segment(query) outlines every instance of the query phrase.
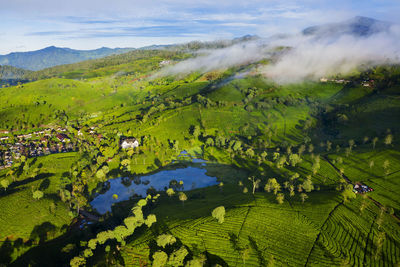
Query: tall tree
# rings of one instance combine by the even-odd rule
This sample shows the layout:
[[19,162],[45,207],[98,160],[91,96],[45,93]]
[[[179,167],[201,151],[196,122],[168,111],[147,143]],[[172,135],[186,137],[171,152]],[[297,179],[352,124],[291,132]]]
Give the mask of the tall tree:
[[248,177],[248,181],[249,179],[252,183],[253,187],[252,188],[252,192],[254,196],[254,194],[256,189],[258,188],[261,181],[260,179],[256,179],[253,175],[252,177]]
[[308,197],[308,195],[304,193],[301,193],[300,196],[302,203],[306,202],[305,201]]
[[218,220],[219,223],[222,224],[224,222],[225,210],[224,206],[220,206],[216,208],[212,211],[212,217]]
[[187,200],[187,197],[185,193],[181,192],[179,192],[179,200],[182,201],[182,205],[184,206],[184,202]]

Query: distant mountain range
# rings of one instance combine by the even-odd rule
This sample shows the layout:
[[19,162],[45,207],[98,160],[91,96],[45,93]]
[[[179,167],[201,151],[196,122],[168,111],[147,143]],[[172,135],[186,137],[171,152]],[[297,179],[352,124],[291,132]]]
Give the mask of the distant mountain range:
[[136,49],[133,48],[117,48],[113,49],[105,47],[93,50],[76,50],[68,48],[62,48],[52,46],[39,50],[27,52],[16,52],[5,55],[0,55],[0,65],[6,65],[29,70],[39,70],[58,65],[75,63],[80,61],[99,58],[111,55],[125,53]]
[[307,36],[314,36],[318,38],[337,38],[343,35],[351,35],[357,37],[367,37],[372,35],[376,33],[388,31],[392,25],[391,23],[377,20],[366,17],[358,16],[348,20],[337,23],[333,23],[315,26],[309,27],[303,30],[302,33]]
[[[105,47],[93,50],[76,50],[68,48],[61,48],[52,46],[39,50],[28,52],[16,52],[5,55],[0,55],[0,65],[7,65],[32,71],[40,70],[58,65],[69,64],[91,59],[95,59],[113,55],[125,53],[134,50],[148,50],[169,49],[187,51],[191,51],[201,49],[213,49],[226,47],[237,43],[260,39],[254,35],[247,35],[242,37],[231,40],[208,42],[191,42],[186,44],[164,45],[155,45],[144,47],[138,49],[132,48],[117,48],[113,49]],[[317,39],[336,39],[343,35],[351,35],[357,37],[366,37],[379,32],[388,31],[393,24],[377,20],[370,18],[358,16],[346,21],[309,27],[302,31],[303,35],[313,37]],[[269,37],[272,39],[289,37],[287,35],[282,34]],[[16,74],[21,74],[17,70]]]

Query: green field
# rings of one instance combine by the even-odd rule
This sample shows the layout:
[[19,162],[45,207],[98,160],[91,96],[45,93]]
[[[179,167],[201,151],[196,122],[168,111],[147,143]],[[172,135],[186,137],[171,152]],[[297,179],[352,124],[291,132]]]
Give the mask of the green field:
[[[171,60],[175,63],[193,55],[182,52],[148,50],[52,68],[27,74],[34,81],[0,89],[0,137],[10,137],[0,147],[2,152],[18,140],[18,135],[50,128],[53,141],[59,127],[64,127],[77,152],[61,153],[15,161],[13,167],[0,170],[0,181],[10,182],[0,192],[0,264],[19,266],[67,266],[73,258],[79,256],[85,259],[88,266],[151,266],[155,251],[162,250],[169,255],[182,246],[189,252],[183,263],[205,256],[205,266],[368,266],[397,266],[400,262],[400,160],[399,133],[400,103],[398,87],[386,81],[395,80],[397,71],[388,67],[386,72],[377,68],[374,74],[366,73],[376,80],[376,87],[362,87],[358,73],[345,84],[310,82],[288,85],[279,85],[257,74],[235,76],[253,68],[253,64],[214,72],[165,77],[156,75],[163,60]],[[158,220],[150,228],[143,226],[121,239],[109,238],[94,249],[89,249],[90,241],[106,230],[119,229],[139,198],[123,201],[113,206],[113,212],[103,216],[93,211],[89,203],[96,195],[107,187],[107,180],[121,176],[132,178],[187,164],[179,155],[185,150],[193,156],[207,160],[207,174],[217,178],[221,185],[186,191],[187,199],[183,204],[176,194],[170,197],[163,193],[143,209],[145,215],[154,214]],[[79,228],[78,209],[100,217],[100,220]],[[122,136],[133,136],[139,140],[140,146],[133,150],[119,149]],[[175,244],[162,248],[155,243],[160,234],[169,234],[177,238]],[[369,186],[375,190],[364,195],[352,193],[352,183],[358,182]],[[223,224],[212,217],[212,210],[223,205],[226,211]],[[273,177],[280,188],[274,193],[264,189]],[[254,194],[249,177],[260,180]],[[43,197],[33,198],[35,190],[43,192]],[[40,141],[40,135],[25,142]]]

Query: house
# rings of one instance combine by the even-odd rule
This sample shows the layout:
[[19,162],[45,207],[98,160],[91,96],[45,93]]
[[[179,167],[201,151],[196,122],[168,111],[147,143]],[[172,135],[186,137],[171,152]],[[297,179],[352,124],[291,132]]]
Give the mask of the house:
[[164,60],[160,62],[159,65],[160,66],[170,65],[172,62],[169,60]]
[[69,139],[67,135],[62,133],[60,133],[56,135],[57,139],[62,142],[69,141]]
[[373,191],[373,189],[366,185],[360,183],[356,183],[353,188],[353,192],[362,194]]
[[124,137],[126,138],[121,138],[120,145],[120,146],[122,149],[135,148],[139,146],[139,143],[137,139],[132,137],[128,138]]

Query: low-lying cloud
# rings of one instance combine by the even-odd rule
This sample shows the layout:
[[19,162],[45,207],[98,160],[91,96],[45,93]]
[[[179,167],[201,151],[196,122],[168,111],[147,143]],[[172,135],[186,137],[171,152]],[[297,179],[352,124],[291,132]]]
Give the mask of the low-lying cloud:
[[400,27],[392,26],[389,30],[373,34],[367,37],[358,37],[354,35],[344,34],[335,37],[327,36],[317,38],[313,36],[306,36],[302,34],[292,36],[266,39],[237,44],[227,48],[203,51],[196,57],[180,62],[175,65],[164,68],[159,74],[164,75],[186,74],[194,71],[205,72],[255,62],[264,59],[269,59],[277,47],[289,47],[274,58],[272,62],[259,70],[261,74],[279,83],[293,83],[305,80],[317,80],[322,77],[348,73],[359,67],[370,67],[382,64],[391,64],[400,63]]
[[267,54],[267,49],[257,42],[247,42],[245,43],[237,44],[224,48],[212,50],[204,50],[200,51],[198,56],[178,63],[172,66],[168,66],[160,71],[159,75],[163,76],[167,75],[186,74],[196,71],[205,73],[217,69],[223,69],[238,65],[246,64],[260,60],[260,58],[264,58]]

